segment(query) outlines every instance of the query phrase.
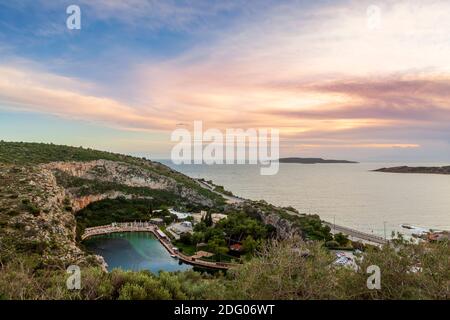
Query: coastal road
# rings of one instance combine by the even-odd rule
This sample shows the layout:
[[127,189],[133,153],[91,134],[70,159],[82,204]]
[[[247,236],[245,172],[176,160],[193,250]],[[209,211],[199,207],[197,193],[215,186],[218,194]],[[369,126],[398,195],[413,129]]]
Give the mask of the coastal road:
[[226,195],[215,190],[214,191],[214,187],[208,183],[207,182],[196,179],[197,183],[204,188],[221,196],[227,201],[227,203],[233,204],[234,203],[240,203],[245,201],[246,200],[235,196]]
[[[350,240],[355,241],[360,241],[364,243],[375,245],[379,246],[388,243],[385,239],[379,236],[362,232],[357,230],[342,226],[336,225],[332,223],[322,220],[322,224],[329,226],[332,234],[341,233],[348,236]],[[286,212],[292,215],[299,215],[299,213],[287,210]]]
[[[321,222],[331,228],[331,233],[341,233],[346,235],[351,239],[349,240],[358,241],[374,245],[383,245],[388,242],[382,237],[371,234],[366,233],[346,227],[337,225],[324,221]],[[220,195],[226,199],[228,203],[239,203],[245,201],[245,199],[234,196],[229,196],[216,191],[215,191],[213,186],[204,181],[198,180],[196,179],[197,183],[201,186],[215,193]],[[292,215],[299,215],[298,213],[291,211],[286,210],[286,212]]]
[[387,241],[382,237],[371,234],[366,233],[346,227],[341,226],[331,223],[324,221],[322,223],[330,227],[333,234],[337,233],[341,233],[346,235],[352,238],[351,240],[361,240],[364,242],[370,243],[371,244],[382,245],[387,243]]

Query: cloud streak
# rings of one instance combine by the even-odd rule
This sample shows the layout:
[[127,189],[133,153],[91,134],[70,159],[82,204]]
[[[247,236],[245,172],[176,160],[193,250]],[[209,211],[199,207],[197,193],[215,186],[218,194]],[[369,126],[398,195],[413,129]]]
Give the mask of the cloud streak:
[[87,85],[76,80],[64,77],[31,70],[22,70],[15,68],[0,66],[0,104],[10,108],[26,111],[45,113],[84,121],[101,123],[121,129],[146,131],[163,128],[167,121],[155,117],[147,113],[139,112],[133,107],[106,97],[100,97],[87,94],[76,90],[82,88],[86,89]]
[[[42,67],[0,65],[0,103],[9,107],[95,122],[126,130],[174,130],[178,123],[191,123],[195,120],[203,120],[206,127],[276,127],[280,129],[286,149],[298,147],[316,149],[322,146],[337,145],[358,148],[421,148],[431,139],[448,142],[450,111],[449,97],[450,93],[450,4],[446,1],[431,1],[424,5],[419,1],[379,1],[383,23],[378,31],[367,28],[367,7],[372,3],[368,1],[340,1],[324,6],[297,1],[266,2],[258,6],[237,1],[229,3],[190,2],[128,0],[120,1],[80,1],[98,21],[117,21],[133,28],[139,28],[193,31],[198,23],[203,26],[213,26],[210,31],[200,28],[195,31],[212,41],[201,42],[169,58],[144,57],[130,64],[123,81],[92,84],[69,74],[64,76],[53,74]],[[241,8],[243,12],[233,25],[222,29],[222,24],[214,24],[215,19],[224,20],[223,16]]]

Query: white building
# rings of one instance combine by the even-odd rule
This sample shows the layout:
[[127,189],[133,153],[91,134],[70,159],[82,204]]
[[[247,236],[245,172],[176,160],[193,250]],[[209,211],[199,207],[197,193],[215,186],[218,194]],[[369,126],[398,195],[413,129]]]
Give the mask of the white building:
[[173,234],[180,235],[184,233],[188,233],[192,234],[193,232],[193,230],[192,223],[188,221],[184,221],[179,223],[174,223],[170,225],[167,229],[168,230]]
[[185,219],[191,215],[190,213],[186,213],[178,212],[173,209],[169,209],[168,211],[172,214],[176,215],[179,220]]

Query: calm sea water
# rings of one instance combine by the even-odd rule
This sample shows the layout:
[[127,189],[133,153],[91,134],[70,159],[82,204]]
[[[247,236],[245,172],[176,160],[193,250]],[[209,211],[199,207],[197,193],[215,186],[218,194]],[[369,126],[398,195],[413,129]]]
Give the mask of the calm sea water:
[[159,270],[170,271],[181,271],[193,268],[189,264],[184,264],[173,258],[152,234],[148,232],[125,232],[123,233],[115,233],[104,235],[95,236],[88,239],[84,242],[87,248],[99,255],[103,256],[108,265],[108,270],[110,271],[115,268],[120,268],[126,270],[131,270],[135,271],[142,270],[149,270],[156,274]]
[[[370,171],[378,168],[402,165],[390,163],[328,164],[305,165],[301,164],[280,164],[279,174],[272,176],[261,176],[257,166],[249,165],[175,165],[168,161],[161,161],[177,170],[195,178],[204,178],[224,187],[237,195],[254,200],[263,199],[276,205],[285,206],[291,205],[303,213],[318,214],[325,220],[371,233],[383,236],[385,221],[388,237],[393,229],[407,233],[399,224],[406,223],[421,227],[450,230],[450,175],[401,174],[374,172]],[[407,164],[411,166],[418,165],[445,165],[443,164]]]

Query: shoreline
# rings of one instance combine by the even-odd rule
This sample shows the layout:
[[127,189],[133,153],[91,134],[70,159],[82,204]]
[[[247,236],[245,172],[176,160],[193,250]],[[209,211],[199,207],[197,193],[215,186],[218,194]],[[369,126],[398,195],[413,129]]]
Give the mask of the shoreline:
[[[333,224],[322,219],[322,223],[329,226],[331,229],[331,233],[333,233],[333,229],[337,230],[342,233],[357,241],[365,242],[371,244],[377,245],[381,245],[385,244],[389,242],[389,240],[383,238],[383,237],[367,233],[347,227]],[[230,203],[241,203],[247,201],[253,201],[251,200],[240,197],[233,195],[226,195],[221,193],[214,190],[214,186],[203,180],[198,178],[194,178],[198,184],[205,188],[222,196]],[[285,211],[291,215],[298,215],[297,213],[287,210]]]
[[[331,223],[335,220],[343,227],[359,231],[368,235],[374,235],[384,238],[384,233],[390,239],[393,232],[410,236],[409,231],[401,228],[402,223],[413,224],[428,230],[449,230],[448,212],[444,209],[450,205],[446,192],[447,188],[445,175],[382,175],[372,171],[378,168],[399,165],[395,162],[390,163],[377,161],[348,165],[344,164],[334,165],[326,165],[322,168],[301,166],[297,168],[295,164],[282,164],[287,167],[276,178],[257,177],[256,169],[252,169],[250,165],[244,165],[222,170],[221,166],[195,165],[174,165],[169,162],[164,163],[170,167],[194,179],[203,179],[223,187],[239,196],[255,201],[263,200],[280,207],[295,207],[300,213],[317,214],[324,221]],[[445,163],[416,163],[410,162],[409,166],[441,166]],[[318,179],[328,174],[332,180],[330,185],[314,179],[317,174]],[[391,192],[383,190],[387,183],[395,190]],[[346,189],[338,187],[338,183],[345,183]],[[244,201],[239,197],[235,196],[232,201]],[[402,203],[402,198],[411,200]],[[412,187],[416,181],[419,187]],[[386,222],[386,233],[383,226]],[[323,198],[324,202],[319,201]]]
[[163,237],[167,237],[156,225],[146,222],[128,222],[124,223],[115,223],[108,225],[86,228],[81,238],[82,241],[94,236],[113,233],[128,232],[150,232],[157,238],[160,243],[168,252],[172,256],[176,256],[181,261],[187,264],[199,267],[220,270],[226,270],[238,266],[239,264],[228,263],[224,262],[210,262],[196,259],[190,256],[188,256],[174,249],[170,240]]

